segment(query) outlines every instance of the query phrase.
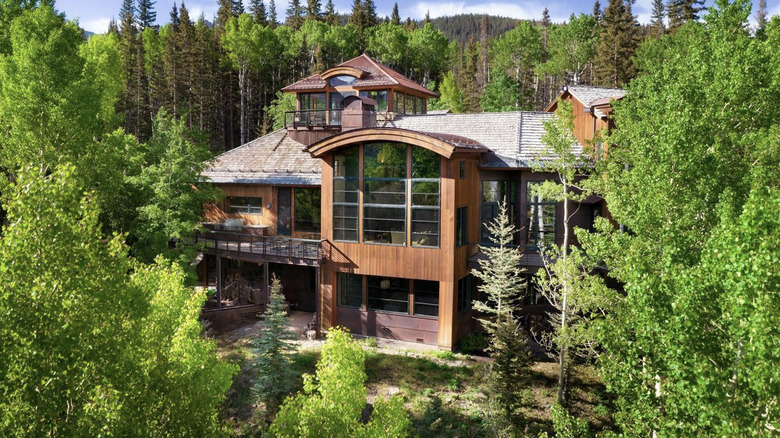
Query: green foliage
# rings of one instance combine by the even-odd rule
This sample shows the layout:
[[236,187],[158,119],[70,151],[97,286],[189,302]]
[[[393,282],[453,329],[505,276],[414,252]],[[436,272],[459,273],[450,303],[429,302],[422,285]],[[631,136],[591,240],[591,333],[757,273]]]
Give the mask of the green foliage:
[[637,74],[632,61],[637,49],[639,41],[639,25],[631,9],[632,2],[626,2],[622,0],[611,0],[601,16],[601,30],[599,42],[594,60],[594,77],[593,81],[595,85],[614,88],[623,86]]
[[556,437],[561,438],[584,438],[592,435],[588,424],[586,420],[573,417],[565,408],[558,404],[553,404],[550,410]]
[[[160,253],[172,260],[177,260],[183,264],[190,264],[192,246],[180,246],[192,236],[204,202],[214,200],[215,192],[207,185],[200,185],[200,173],[208,164],[211,154],[204,142],[194,133],[187,130],[183,122],[168,115],[165,110],[161,110],[155,120],[154,134],[144,146],[143,155],[143,168],[139,174],[128,178],[129,182],[140,194],[141,204],[138,208],[138,220],[131,237],[135,239],[133,251],[142,260],[152,260]],[[171,243],[176,243],[179,248],[170,248]]]
[[488,346],[487,340],[485,338],[484,334],[477,332],[473,332],[461,338],[460,343],[460,350],[466,353],[477,352],[481,352],[485,350]]
[[481,107],[484,111],[491,112],[517,111],[517,96],[522,93],[518,83],[514,81],[503,72],[498,71],[493,73],[492,79],[486,86],[480,102]]
[[550,33],[547,50],[549,54],[547,61],[543,62],[537,69],[539,73],[562,77],[570,77],[575,86],[581,82],[583,74],[594,58],[599,40],[598,26],[595,17],[580,13],[579,17],[572,13],[568,24],[561,25],[553,27]]
[[642,74],[631,83],[626,100],[616,105],[615,118],[618,128],[608,140],[612,144],[601,184],[614,219],[630,228],[631,233],[610,232],[582,239],[589,254],[603,257],[611,275],[624,284],[625,294],[598,331],[605,350],[599,360],[608,389],[617,394],[615,420],[627,435],[648,435],[654,430],[661,436],[768,436],[777,425],[777,404],[767,398],[778,393],[776,375],[760,364],[777,363],[777,321],[773,320],[777,286],[777,174],[779,118],[774,108],[778,97],[774,47],[767,42],[777,38],[777,27],[768,26],[767,41],[752,37],[746,29],[749,2],[718,2],[702,23],[688,22],[671,36],[652,41],[638,56]]
[[294,374],[290,354],[295,348],[290,341],[294,338],[293,334],[287,329],[288,321],[285,311],[284,296],[281,292],[281,281],[274,275],[272,280],[269,304],[262,316],[263,322],[260,329],[261,335],[256,339],[252,351],[255,357],[253,365],[257,372],[257,379],[254,386],[254,393],[265,403],[267,416],[271,418],[284,397],[292,391]]
[[78,184],[73,167],[65,165],[48,177],[37,176],[37,170],[21,173],[5,207],[9,221],[0,240],[0,274],[5,284],[0,302],[0,391],[5,395],[0,404],[0,434],[7,436],[93,436],[97,435],[188,436],[214,435],[219,432],[215,408],[225,395],[235,368],[218,360],[213,342],[200,339],[200,325],[197,319],[203,299],[184,286],[182,273],[171,265],[147,266],[134,264],[120,236],[102,238],[96,205]]
[[276,93],[276,98],[272,101],[270,106],[266,110],[273,121],[273,130],[283,129],[285,126],[285,113],[289,111],[294,111],[296,108],[296,102],[295,95],[290,93],[285,93],[280,91]]
[[541,61],[543,54],[542,38],[538,27],[534,26],[530,21],[520,21],[516,28],[506,33],[496,40],[490,48],[491,69],[497,73],[502,73],[515,84],[514,89],[505,88],[506,91],[515,91],[511,96],[516,111],[531,109],[533,104],[531,80],[534,74],[534,67]]
[[403,407],[403,400],[399,397],[393,397],[388,400],[379,398],[375,402],[367,423],[361,422],[361,416],[366,406],[366,392],[365,353],[361,345],[351,339],[347,332],[338,328],[330,330],[320,361],[317,365],[316,377],[304,374],[304,392],[288,398],[282,406],[270,429],[272,436],[287,437],[341,437],[345,436],[366,437],[400,437],[408,435],[411,423]]

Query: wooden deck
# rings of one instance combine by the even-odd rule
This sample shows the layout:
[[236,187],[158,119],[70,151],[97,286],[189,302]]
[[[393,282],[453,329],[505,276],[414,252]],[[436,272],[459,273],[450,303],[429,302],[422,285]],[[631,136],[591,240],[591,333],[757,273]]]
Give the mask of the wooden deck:
[[197,233],[197,243],[203,245],[202,252],[228,258],[253,262],[266,262],[308,266],[321,266],[323,253],[322,249],[323,241],[319,240],[293,238],[282,236],[264,236],[239,232],[219,231],[207,231]]

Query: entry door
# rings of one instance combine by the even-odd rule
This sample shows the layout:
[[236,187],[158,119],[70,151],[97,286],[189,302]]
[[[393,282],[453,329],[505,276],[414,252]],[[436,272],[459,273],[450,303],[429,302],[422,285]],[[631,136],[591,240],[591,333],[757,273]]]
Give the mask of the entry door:
[[284,235],[288,236],[291,235],[292,227],[292,189],[290,188],[278,187],[278,194],[277,217],[277,233],[280,235]]

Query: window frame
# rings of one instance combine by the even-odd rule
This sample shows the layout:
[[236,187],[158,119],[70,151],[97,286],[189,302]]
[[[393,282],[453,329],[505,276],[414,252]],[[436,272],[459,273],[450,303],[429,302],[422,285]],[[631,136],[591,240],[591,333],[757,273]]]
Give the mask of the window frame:
[[464,246],[468,244],[468,206],[456,207],[455,235],[455,239],[456,247],[460,247]]
[[[357,146],[344,149],[333,155],[332,201],[332,235],[334,241],[356,243],[360,242],[361,204],[360,172],[361,166],[361,148]],[[346,175],[347,169],[345,164],[345,176],[338,175],[337,160],[337,156],[342,155],[346,157],[351,152],[356,155],[356,164],[357,166],[355,175]],[[349,192],[355,195],[355,202],[345,201],[337,201],[337,181],[343,181],[344,189],[343,191],[345,200]],[[343,227],[337,228],[337,219],[344,221],[355,220],[355,229]],[[345,215],[337,215],[337,209],[341,208],[345,211],[353,207],[355,211],[354,217]],[[354,239],[344,238],[348,232],[354,232]],[[342,236],[337,236],[337,229],[343,232]],[[354,190],[347,190],[350,186],[354,186]]]
[[[321,233],[321,189],[312,187],[295,187],[293,190],[293,231],[298,232]],[[319,194],[315,197],[319,199],[311,205],[316,205],[317,215],[312,217],[312,228],[308,228],[300,226],[299,217],[301,216],[299,213],[299,193],[304,193],[309,192]]]
[[[497,217],[499,208],[505,197],[507,201],[507,209],[510,222],[517,226],[517,211],[519,195],[519,185],[516,179],[483,179],[480,185],[480,241],[482,245],[491,245],[495,244],[490,240],[490,234],[486,224],[490,223]],[[497,191],[496,199],[488,201],[485,196],[485,187],[486,183],[496,183]],[[485,214],[486,208],[490,208],[490,218]],[[517,243],[518,235],[513,236],[513,242]]]
[[[337,283],[336,287],[337,291],[337,306],[343,308],[360,309],[364,309],[363,290],[364,292],[363,276],[358,274],[344,273],[337,273]],[[344,296],[343,291],[343,285],[354,286],[355,284],[359,284],[359,294],[347,294],[352,297],[359,296],[359,305],[348,304],[344,304],[342,297]],[[358,280],[357,282],[351,283],[347,283],[351,280]]]
[[[536,227],[532,227],[531,224],[538,221],[540,211],[544,214],[543,207],[553,207],[552,220],[552,231],[544,230],[540,232],[544,234],[542,241],[549,241],[547,234],[551,234],[552,238],[551,245],[557,244],[558,230],[558,202],[553,200],[543,199],[533,194],[531,186],[541,184],[545,181],[539,180],[537,181],[527,181],[526,188],[525,229],[526,227],[525,238],[525,246],[527,250],[536,251],[540,250],[539,241],[540,230]],[[532,213],[531,211],[532,207],[536,207]],[[534,238],[530,239],[533,232]]]
[[[263,203],[262,196],[258,197],[246,196],[227,196],[226,199],[227,207],[227,211],[231,214],[260,215],[263,215]],[[233,199],[242,199],[247,201],[247,203],[243,205],[233,205]]]

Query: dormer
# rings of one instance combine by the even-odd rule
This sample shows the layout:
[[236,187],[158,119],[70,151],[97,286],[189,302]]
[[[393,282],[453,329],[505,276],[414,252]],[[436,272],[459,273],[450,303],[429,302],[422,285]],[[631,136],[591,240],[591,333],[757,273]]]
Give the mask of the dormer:
[[296,111],[286,113],[285,122],[289,135],[302,144],[308,145],[342,131],[342,117],[345,106],[343,100],[350,96],[367,98],[375,102],[370,123],[366,117],[366,126],[350,126],[354,128],[374,126],[377,120],[393,120],[397,114],[427,114],[427,99],[437,97],[437,95],[388,67],[377,63],[364,54],[323,72],[303,79],[282,89],[282,91],[296,94]]

